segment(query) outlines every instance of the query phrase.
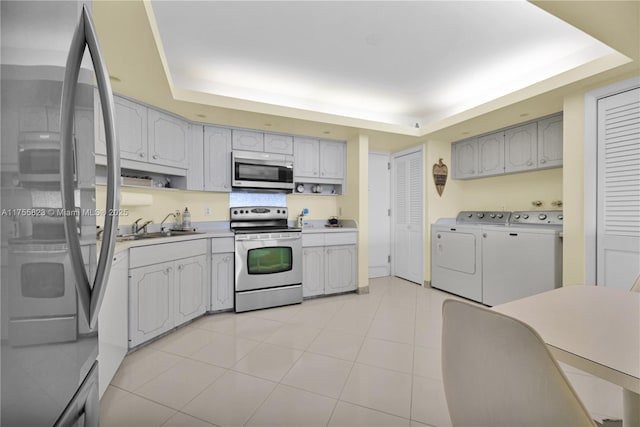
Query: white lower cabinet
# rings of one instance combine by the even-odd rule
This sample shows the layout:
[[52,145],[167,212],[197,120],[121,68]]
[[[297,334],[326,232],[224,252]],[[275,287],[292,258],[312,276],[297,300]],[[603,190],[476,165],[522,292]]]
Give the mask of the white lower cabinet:
[[325,294],[325,278],[324,273],[325,269],[324,262],[324,247],[305,247],[303,250],[303,297],[307,297],[321,295]]
[[234,253],[220,253],[218,254],[212,254],[211,261],[211,311],[229,310],[234,308]]
[[333,294],[357,290],[357,232],[332,232],[325,233],[303,234],[303,297]]
[[234,253],[235,247],[235,242],[233,237],[219,237],[211,239],[211,290],[210,311],[224,311],[233,309],[235,301],[235,291],[234,287],[235,279],[235,257]]
[[204,313],[207,307],[208,272],[207,259],[207,240],[202,239],[182,242],[168,243],[132,248],[130,252],[129,291],[129,348],[134,347],[168,331],[177,326]]
[[208,285],[207,276],[207,258],[205,254],[191,258],[183,259],[175,262],[175,277],[174,292],[175,302],[174,306],[175,310],[175,322],[176,326],[192,319],[206,312],[207,310],[207,291]]
[[325,267],[325,294],[330,294],[351,291],[357,288],[356,276],[357,261],[356,254],[357,252],[356,245],[346,245],[342,246],[331,246],[325,247],[324,261]]

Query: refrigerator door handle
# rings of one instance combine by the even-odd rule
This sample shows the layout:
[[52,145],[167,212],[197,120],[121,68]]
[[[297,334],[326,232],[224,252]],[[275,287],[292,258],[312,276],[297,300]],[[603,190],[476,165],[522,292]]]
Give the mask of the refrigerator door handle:
[[75,212],[74,179],[73,125],[75,92],[85,46],[89,48],[96,76],[105,126],[105,131],[107,154],[107,173],[106,206],[103,238],[94,281],[90,282],[85,271],[77,228],[75,215],[68,215],[64,217],[65,230],[80,303],[92,330],[97,324],[98,314],[104,295],[114,252],[115,238],[117,233],[120,185],[119,181],[120,169],[119,146],[115,137],[114,104],[113,95],[106,66],[99,47],[94,24],[85,5],[74,33],[67,60],[62,92],[60,129],[61,133],[61,189],[63,205],[66,212]]
[[92,427],[99,427],[99,408],[98,385],[99,374],[98,361],[95,361],[85,378],[79,387],[71,401],[62,413],[56,422],[53,427],[69,427],[73,426]]

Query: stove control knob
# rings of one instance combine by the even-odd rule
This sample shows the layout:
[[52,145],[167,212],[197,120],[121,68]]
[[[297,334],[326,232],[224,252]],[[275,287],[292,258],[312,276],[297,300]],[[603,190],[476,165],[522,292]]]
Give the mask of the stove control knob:
[[502,217],[503,219],[503,214],[502,213],[498,213],[497,216],[497,217],[501,219]]
[[234,215],[237,215],[239,213],[237,212],[239,211],[235,210],[233,211]]
[[523,219],[525,219],[525,220],[529,218],[529,215],[525,214],[523,215]]
[[544,220],[547,219],[547,215],[543,213],[542,213],[538,215],[538,219],[540,220]]
[[520,215],[519,214],[515,214],[514,217],[516,219],[520,219]]
[[484,218],[485,214],[484,216],[484,213],[477,213],[477,217],[480,218]]
[[468,213],[467,216],[469,218],[471,218],[473,216],[472,213]]
[[560,220],[563,220],[563,215],[561,214],[559,214],[557,218]]
[[496,214],[495,213],[491,213],[490,216],[492,218],[496,218]]

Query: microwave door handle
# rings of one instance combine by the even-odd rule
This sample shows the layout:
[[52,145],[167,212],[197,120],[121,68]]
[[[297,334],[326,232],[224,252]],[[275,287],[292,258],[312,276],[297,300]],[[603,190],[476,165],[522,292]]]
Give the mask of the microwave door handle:
[[104,60],[100,51],[93,22],[87,9],[83,6],[82,13],[73,37],[67,60],[62,94],[61,111],[61,150],[60,163],[61,189],[63,206],[67,212],[75,212],[74,187],[73,119],[75,93],[85,45],[89,48],[96,76],[105,126],[105,133],[107,149],[107,170],[106,211],[103,238],[95,276],[92,287],[86,274],[76,227],[76,219],[74,215],[68,215],[64,217],[65,232],[69,246],[72,267],[76,281],[80,303],[92,330],[96,326],[100,307],[104,294],[112,261],[119,217],[112,214],[119,209],[119,182],[117,178],[120,174],[119,147],[115,138],[114,105],[113,95]]

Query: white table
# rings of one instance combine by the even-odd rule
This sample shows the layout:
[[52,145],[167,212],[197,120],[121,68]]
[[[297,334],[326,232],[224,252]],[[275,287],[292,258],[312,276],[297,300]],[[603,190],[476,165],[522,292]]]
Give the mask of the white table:
[[493,307],[494,310],[525,322],[535,329],[541,336],[556,359],[622,387],[624,396],[624,412],[623,423],[624,427],[640,427],[640,293],[598,286],[568,286]]

